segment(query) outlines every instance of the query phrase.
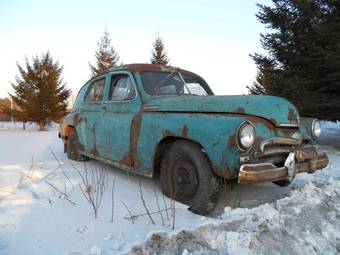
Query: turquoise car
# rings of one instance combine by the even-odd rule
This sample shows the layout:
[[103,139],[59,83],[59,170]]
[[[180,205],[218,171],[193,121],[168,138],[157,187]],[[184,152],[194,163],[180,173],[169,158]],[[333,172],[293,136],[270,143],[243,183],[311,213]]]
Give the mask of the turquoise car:
[[315,145],[321,132],[319,121],[315,119],[301,118],[295,106],[285,99],[271,96],[215,96],[206,82],[197,74],[178,68],[147,64],[130,64],[113,68],[89,81],[80,89],[72,111],[61,120],[59,137],[63,140],[68,159],[81,160],[95,159],[136,174],[152,177],[159,176],[163,193],[168,196],[188,205],[194,213],[209,214],[216,205],[220,189],[221,180],[233,181],[250,184],[272,182],[281,186],[288,185],[296,175],[302,172],[312,173],[327,166],[328,158],[326,154],[317,152]]

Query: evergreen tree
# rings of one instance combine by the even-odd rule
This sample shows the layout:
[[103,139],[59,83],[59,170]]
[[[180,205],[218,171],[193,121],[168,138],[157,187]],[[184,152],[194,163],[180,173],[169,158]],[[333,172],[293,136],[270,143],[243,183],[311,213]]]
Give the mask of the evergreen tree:
[[111,40],[109,32],[105,30],[99,42],[97,42],[99,49],[95,54],[96,61],[95,65],[89,64],[91,70],[92,76],[93,77],[98,75],[113,67],[115,67],[119,65],[119,58],[120,60],[118,53],[113,47],[111,44]]
[[269,29],[268,33],[261,35],[261,45],[267,51],[266,55],[257,54],[251,55],[258,68],[258,76],[256,82],[248,88],[250,93],[275,95],[284,97],[293,102],[299,109],[301,116],[316,117],[322,119],[340,119],[340,19],[340,2],[333,0],[273,0],[273,6],[258,5],[260,10],[256,16]]
[[70,94],[70,90],[66,88],[66,85],[63,81],[62,75],[63,67],[59,66],[59,62],[54,62],[48,51],[39,58],[38,56],[32,57],[32,65],[26,58],[26,67],[24,68],[17,63],[19,74],[15,78],[15,83],[11,83],[14,90],[14,94],[9,94],[13,101],[18,107],[17,109],[11,109],[13,117],[24,122],[29,121],[34,121],[39,123],[40,130],[44,130],[46,120],[59,120],[65,113],[68,98]]
[[11,119],[11,115],[9,110],[11,109],[11,103],[10,99],[6,98],[0,98],[0,121],[10,121]]
[[152,64],[156,64],[165,66],[169,64],[169,59],[165,50],[165,47],[162,38],[159,36],[157,36],[157,37],[153,44],[152,56],[151,59],[150,58]]

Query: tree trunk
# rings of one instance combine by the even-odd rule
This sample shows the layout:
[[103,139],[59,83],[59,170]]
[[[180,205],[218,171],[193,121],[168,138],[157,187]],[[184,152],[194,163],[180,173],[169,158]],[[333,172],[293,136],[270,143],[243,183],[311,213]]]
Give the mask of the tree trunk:
[[24,131],[26,127],[25,126],[26,122],[27,121],[23,120],[23,129]]
[[44,131],[45,129],[45,121],[43,120],[39,120],[39,131]]

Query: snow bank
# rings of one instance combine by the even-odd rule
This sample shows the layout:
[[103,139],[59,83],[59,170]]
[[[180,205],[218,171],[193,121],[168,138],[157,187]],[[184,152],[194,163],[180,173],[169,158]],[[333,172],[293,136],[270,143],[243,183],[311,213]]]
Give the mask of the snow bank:
[[192,230],[183,230],[171,235],[165,232],[152,233],[145,242],[134,246],[124,254],[245,254],[338,254],[340,250],[340,182],[334,180],[326,182],[311,182],[300,189],[293,191],[291,196],[277,201],[271,204],[266,204],[250,209],[237,209],[226,212],[222,217],[224,221],[220,223],[209,223]]

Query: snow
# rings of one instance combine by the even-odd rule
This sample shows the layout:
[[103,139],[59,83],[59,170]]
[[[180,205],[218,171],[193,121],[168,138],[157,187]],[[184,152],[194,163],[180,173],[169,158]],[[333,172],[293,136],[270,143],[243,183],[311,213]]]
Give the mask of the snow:
[[[0,130],[16,131],[23,130],[23,123],[19,121],[13,122],[4,122],[0,121]],[[28,131],[34,131],[38,130],[39,126],[36,122],[27,122],[25,125],[25,130]],[[52,122],[48,124],[47,123],[46,128],[48,130],[54,130],[57,128],[58,124],[54,122]]]
[[[57,138],[56,125],[52,125],[46,132],[36,132],[37,126],[25,131],[21,130],[21,123],[0,123],[0,254],[126,254],[274,254],[278,253],[315,254],[337,254],[340,248],[340,152],[337,146],[323,143],[319,149],[327,151],[330,158],[330,164],[327,168],[312,175],[304,174],[298,176],[290,187],[282,188],[270,184],[260,185],[230,185],[226,188],[227,199],[222,189],[219,203],[214,213],[207,218],[191,213],[185,205],[176,202],[174,230],[172,213],[171,200],[162,195],[157,180],[132,175],[125,172],[94,161],[84,163],[80,162],[68,161],[64,153],[61,140]],[[96,219],[91,208],[81,191],[80,186],[84,187],[82,179],[74,168],[84,175],[86,166],[89,180],[103,169],[105,176],[103,195]],[[322,123],[326,130],[324,136],[338,134],[337,126],[327,123]],[[147,215],[141,199],[140,186],[147,207],[152,217],[152,221]],[[113,219],[112,223],[112,187],[115,180]],[[131,220],[129,210],[134,215],[142,215]],[[158,212],[158,205],[163,214]]]

